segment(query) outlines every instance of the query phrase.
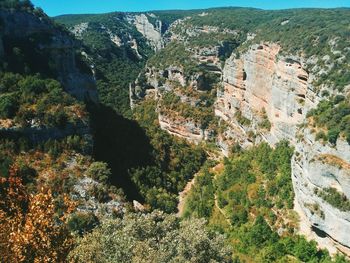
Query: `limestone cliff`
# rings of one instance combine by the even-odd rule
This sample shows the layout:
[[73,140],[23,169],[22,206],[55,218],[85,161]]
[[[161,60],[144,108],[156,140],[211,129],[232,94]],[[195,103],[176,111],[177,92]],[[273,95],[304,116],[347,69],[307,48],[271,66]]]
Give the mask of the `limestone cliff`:
[[[238,113],[244,118],[249,119],[249,125],[240,125],[245,131],[252,130],[265,140],[272,144],[282,139],[287,139],[295,143],[295,137],[297,125],[303,122],[309,108],[315,104],[315,96],[312,86],[309,81],[309,73],[302,67],[302,62],[291,58],[278,56],[280,48],[277,44],[266,44],[254,45],[238,59],[235,54],[227,60],[223,72],[223,87],[218,92],[218,97],[216,107],[216,114],[231,123],[231,125],[239,125],[236,118]],[[263,121],[270,123],[269,129],[265,130],[258,128]]]
[[[203,124],[203,115],[210,114],[213,118],[213,113],[205,113],[200,109],[207,110],[207,107],[202,107],[203,102],[199,96],[208,96],[208,92],[203,88],[206,84],[201,74],[194,74],[188,79],[185,75],[184,69],[177,66],[170,66],[163,69],[151,67],[146,68],[136,81],[130,85],[130,103],[132,108],[141,102],[146,99],[155,99],[158,103],[158,118],[160,127],[171,134],[185,139],[194,143],[199,143],[203,141],[215,139],[214,127],[209,123]],[[176,98],[174,102],[166,102],[163,98],[170,94]],[[209,107],[210,111],[214,111],[212,107]]]
[[308,128],[305,128],[300,131],[299,140],[295,146],[296,150],[292,162],[292,177],[296,199],[302,210],[309,220],[309,226],[331,238],[334,246],[350,256],[350,238],[348,233],[350,232],[350,211],[343,211],[339,208],[333,206],[321,197],[321,193],[327,189],[332,188],[349,199],[350,197],[350,147],[348,143],[342,139],[338,139],[336,146],[327,145],[315,140],[315,134],[312,134]]
[[[311,81],[314,77],[305,70],[305,64],[302,58],[279,56],[279,45],[266,43],[259,45],[254,45],[238,58],[234,55],[227,60],[223,71],[223,87],[218,90],[218,96],[216,106],[216,114],[229,124],[228,128],[218,139],[218,144],[227,155],[232,141],[237,141],[244,147],[263,140],[272,145],[283,139],[287,139],[296,149],[292,162],[292,176],[297,205],[301,207],[300,213],[309,220],[309,227],[318,232],[324,233],[323,237],[314,236],[317,241],[328,237],[337,249],[349,254],[350,239],[348,234],[350,230],[350,213],[333,206],[323,199],[318,193],[333,188],[350,199],[350,145],[342,139],[338,139],[336,146],[325,145],[315,140],[315,135],[311,133],[309,128],[305,128],[306,114],[308,110],[316,106],[320,100],[315,92]],[[262,123],[270,123],[263,127]],[[253,140],[250,133],[254,133]]]
[[201,128],[199,124],[194,121],[190,119],[187,119],[181,116],[174,117],[170,117],[165,115],[159,114],[158,118],[160,127],[164,130],[173,135],[179,137],[183,138],[190,142],[197,144],[201,142],[206,140],[213,139],[213,135],[211,131]]
[[[98,101],[97,93],[94,80],[90,73],[84,73],[77,64],[76,49],[80,44],[66,32],[61,29],[54,26],[50,19],[44,16],[40,17],[27,12],[6,10],[0,10],[0,19],[2,26],[0,30],[0,59],[6,61],[8,55],[12,53],[13,48],[19,48],[23,47],[21,51],[25,52],[34,57],[29,60],[34,66],[36,72],[31,73],[48,73],[49,76],[59,80],[64,86],[66,91],[80,100],[88,99],[94,101]],[[33,50],[24,50],[30,46]]]
[[[319,143],[305,126],[307,112],[318,104],[320,99],[313,85],[314,75],[306,70],[306,60],[300,57],[281,55],[279,45],[271,43],[260,43],[252,46],[238,56],[235,52],[226,61],[222,71],[217,62],[217,71],[222,75],[221,82],[217,89],[217,97],[214,105],[215,113],[220,120],[218,123],[227,123],[224,127],[216,136],[208,130],[204,130],[196,123],[176,112],[172,114],[166,114],[159,109],[159,121],[161,128],[176,136],[184,138],[191,142],[198,143],[203,140],[215,140],[225,155],[229,154],[231,146],[236,142],[245,147],[265,141],[272,145],[283,139],[288,140],[296,149],[292,162],[294,191],[296,195],[296,201],[301,208],[301,216],[305,215],[313,230],[323,231],[335,248],[340,249],[348,254],[350,242],[347,234],[350,229],[349,212],[341,211],[324,200],[314,191],[320,191],[332,187],[349,198],[350,192],[349,168],[350,156],[350,146],[339,138],[336,147]],[[147,68],[144,76],[140,77],[144,82],[137,82],[131,86],[131,102],[136,103],[146,97],[160,100],[163,92],[174,92],[180,95],[181,101],[195,106],[197,102],[194,96],[184,96],[176,87],[188,88],[198,87],[198,75],[194,74],[186,79],[184,69],[175,65],[161,70],[154,68]],[[212,56],[218,56],[212,52],[200,52]],[[193,56],[202,59],[196,51]],[[216,61],[212,57],[209,61]],[[314,237],[320,241],[320,237]]]
[[[7,66],[3,69],[7,71],[28,75],[41,74],[42,78],[52,78],[58,80],[62,85],[65,91],[79,100],[86,100],[90,102],[98,102],[98,98],[95,81],[90,71],[83,68],[82,61],[79,61],[76,54],[79,43],[63,29],[54,25],[50,19],[45,15],[36,15],[30,12],[5,10],[0,10],[0,22],[2,26],[0,28],[0,62]],[[79,135],[86,143],[86,152],[91,152],[93,144],[89,120],[88,121],[87,113],[81,114],[80,107],[75,107],[76,105],[64,108],[71,119],[61,127],[48,125],[44,125],[41,119],[33,115],[26,120],[26,125],[22,125],[12,119],[0,119],[0,137],[5,137],[17,140],[22,137],[26,138],[35,145],[50,140],[60,140],[70,136]],[[19,57],[24,61],[15,61]],[[17,54],[13,55],[15,49]],[[24,72],[22,67],[24,64]]]
[[162,23],[160,20],[156,20],[155,24],[153,24],[149,21],[148,17],[144,14],[139,14],[141,15],[130,15],[128,16],[128,20],[135,25],[136,29],[148,40],[150,45],[152,46],[155,51],[159,50],[163,47],[162,28]]

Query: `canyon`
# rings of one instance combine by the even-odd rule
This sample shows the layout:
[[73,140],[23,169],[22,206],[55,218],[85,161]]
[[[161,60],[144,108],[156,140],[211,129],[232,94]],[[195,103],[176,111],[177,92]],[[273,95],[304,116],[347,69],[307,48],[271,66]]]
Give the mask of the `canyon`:
[[[315,133],[309,126],[307,115],[309,110],[315,108],[322,99],[320,90],[315,89],[314,82],[318,77],[316,70],[309,70],[315,61],[300,56],[281,54],[281,45],[271,42],[263,42],[249,46],[244,51],[234,52],[221,65],[217,51],[220,47],[206,47],[191,53],[193,58],[197,59],[198,63],[207,62],[221,78],[216,88],[216,103],[212,106],[219,124],[225,123],[224,129],[216,133],[207,128],[202,128],[200,123],[191,118],[182,117],[180,113],[172,113],[168,116],[159,110],[159,126],[173,135],[181,137],[196,144],[206,141],[214,142],[221,150],[224,155],[228,156],[233,145],[237,142],[243,149],[262,142],[266,142],[272,146],[282,140],[288,140],[295,149],[295,153],[292,159],[292,178],[295,195],[295,201],[301,209],[296,209],[301,218],[307,218],[308,228],[325,234],[312,235],[321,245],[324,239],[328,239],[328,247],[333,253],[338,250],[350,256],[350,239],[348,234],[350,230],[350,211],[342,211],[328,203],[315,193],[330,187],[335,188],[340,193],[350,199],[350,191],[349,187],[350,179],[350,145],[340,137],[335,145],[317,141],[315,137]],[[195,97],[187,96],[178,92],[178,86],[184,88],[189,87],[201,92],[198,74],[188,76],[183,67],[175,65],[171,65],[165,68],[159,68],[152,66],[148,66],[145,73],[146,83],[135,82],[130,85],[130,100],[132,107],[144,99],[156,99],[161,108],[163,94],[170,91],[176,92],[182,102],[196,107],[198,103]],[[333,92],[331,88],[323,86],[323,90]]]
[[[316,240],[320,249],[326,248],[333,256],[339,252],[350,257],[350,107],[348,101],[350,93],[350,54],[347,25],[338,21],[349,17],[349,10],[324,10],[272,11],[238,8],[179,11],[128,13],[119,12],[87,15],[64,15],[51,19],[41,10],[21,0],[15,9],[11,0],[0,12],[0,130],[0,173],[0,183],[7,182],[9,174],[24,181],[26,190],[35,192],[45,187],[52,192],[59,211],[66,196],[76,203],[71,231],[78,231],[82,240],[112,218],[122,222],[131,214],[142,221],[153,213],[170,213],[178,225],[196,222],[194,217],[203,218],[203,224],[215,230],[211,238],[216,238],[219,233],[225,233],[225,240],[233,245],[226,263],[236,258],[253,262],[282,262],[290,260],[329,262],[347,260],[337,255],[332,259],[326,251],[318,250],[315,243],[304,240]],[[110,232],[101,236],[109,238]],[[207,242],[202,247],[212,247]]]

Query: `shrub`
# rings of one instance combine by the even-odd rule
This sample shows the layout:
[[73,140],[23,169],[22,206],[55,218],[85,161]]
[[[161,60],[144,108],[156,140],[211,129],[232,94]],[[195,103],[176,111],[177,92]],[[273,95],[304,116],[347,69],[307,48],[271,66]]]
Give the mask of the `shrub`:
[[99,221],[97,217],[92,213],[91,212],[87,213],[78,212],[70,216],[70,217],[67,224],[69,230],[78,234],[81,236],[87,233],[87,232],[91,232],[99,223]]
[[350,201],[343,193],[339,193],[335,188],[327,188],[320,191],[317,194],[327,202],[333,206],[341,210],[342,211],[350,211]]
[[316,141],[320,140],[327,141],[328,139],[327,135],[322,131],[321,131],[317,132],[317,133],[315,137],[315,140],[318,140]]
[[103,162],[93,162],[88,169],[86,173],[86,175],[97,181],[102,183],[106,183],[109,179],[111,175],[111,170],[109,169],[107,164]]
[[0,118],[12,118],[15,116],[18,109],[19,108],[18,103],[17,96],[14,94],[7,94],[3,95],[0,95]]
[[205,225],[205,221],[201,219],[192,219],[181,222],[173,215],[167,215],[159,211],[155,211],[150,214],[127,214],[123,219],[119,219],[104,221],[101,225],[78,241],[77,247],[70,254],[70,260],[73,262],[123,262],[127,263],[136,262],[231,262],[231,256],[228,248],[225,244],[223,236],[207,231]]

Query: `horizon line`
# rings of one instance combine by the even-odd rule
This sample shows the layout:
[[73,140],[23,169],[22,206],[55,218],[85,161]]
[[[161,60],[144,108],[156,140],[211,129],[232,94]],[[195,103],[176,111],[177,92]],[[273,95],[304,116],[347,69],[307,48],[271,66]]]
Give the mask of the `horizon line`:
[[313,10],[311,9],[318,10],[326,10],[345,9],[349,9],[350,11],[350,7],[345,6],[333,7],[295,7],[291,8],[271,9],[267,9],[254,7],[234,6],[223,6],[219,7],[200,8],[186,9],[158,9],[139,11],[117,11],[119,10],[107,12],[85,13],[66,13],[53,16],[49,16],[53,18],[64,16],[85,15],[101,15],[105,14],[122,13],[135,13],[133,14],[142,13],[163,12],[173,12],[200,11],[210,10],[221,9],[250,9],[264,11],[277,11],[298,10]]

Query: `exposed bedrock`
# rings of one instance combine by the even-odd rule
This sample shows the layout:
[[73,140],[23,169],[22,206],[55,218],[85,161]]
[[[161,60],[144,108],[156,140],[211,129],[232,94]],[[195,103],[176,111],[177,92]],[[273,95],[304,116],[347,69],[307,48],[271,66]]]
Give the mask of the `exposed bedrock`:
[[214,136],[212,132],[201,128],[199,124],[198,124],[192,120],[187,119],[180,116],[176,118],[171,117],[159,114],[159,123],[161,128],[171,134],[175,136],[183,138],[190,142],[197,144],[203,141],[208,140],[213,138]]
[[[312,87],[309,81],[309,75],[303,67],[301,62],[290,58],[278,56],[280,48],[277,44],[262,44],[253,46],[238,59],[233,55],[227,60],[223,72],[223,86],[221,90],[218,90],[218,98],[216,106],[216,115],[226,118],[233,126],[238,112],[245,118],[250,119],[251,127],[267,141],[272,144],[282,139],[287,139],[295,143],[295,136],[298,124],[302,123],[305,118],[307,110],[315,105],[315,95]],[[270,131],[263,131],[258,127],[265,117],[271,125]]]
[[326,200],[322,195],[327,189],[331,188],[340,194],[345,196],[350,200],[350,147],[348,143],[342,139],[338,139],[336,146],[325,145],[315,140],[315,136],[307,128],[301,131],[302,139],[295,146],[296,150],[292,160],[292,176],[294,189],[296,196],[296,200],[309,220],[310,225],[326,233],[334,242],[334,246],[350,256],[350,213],[342,202],[336,205]]
[[162,22],[159,20],[155,20],[155,24],[152,24],[144,13],[139,15],[129,15],[128,17],[129,21],[133,23],[138,31],[148,40],[150,45],[154,48],[155,51],[159,50],[164,46],[164,42],[162,36]]
[[[303,58],[292,56],[281,56],[280,51],[280,46],[271,42],[252,46],[238,57],[235,52],[226,61],[221,73],[221,84],[217,90],[217,97],[215,105],[215,114],[219,117],[220,121],[226,123],[225,129],[216,135],[211,134],[201,129],[200,125],[189,119],[185,119],[175,112],[169,115],[159,113],[159,121],[161,128],[176,136],[184,138],[197,144],[203,140],[215,140],[225,155],[228,155],[233,144],[238,142],[243,148],[265,141],[274,146],[278,141],[286,139],[295,147],[295,153],[292,160],[292,172],[293,184],[297,202],[301,209],[296,209],[302,218],[306,217],[309,222],[309,228],[313,227],[324,234],[333,248],[333,252],[337,248],[348,254],[350,250],[350,212],[345,210],[338,205],[332,204],[323,194],[331,189],[340,195],[350,198],[350,148],[348,143],[341,139],[333,146],[316,141],[314,136],[307,127],[306,113],[312,108],[316,107],[320,100],[312,84],[315,77],[306,70],[306,63]],[[200,87],[202,80],[196,76],[185,77],[185,73],[181,67],[169,67],[162,70],[147,67],[143,84],[140,80],[131,86],[131,102],[137,102],[146,97],[151,97],[157,100],[161,91],[176,91],[173,84],[179,85],[183,87]],[[188,97],[182,96],[180,101],[195,105],[196,101]]]

